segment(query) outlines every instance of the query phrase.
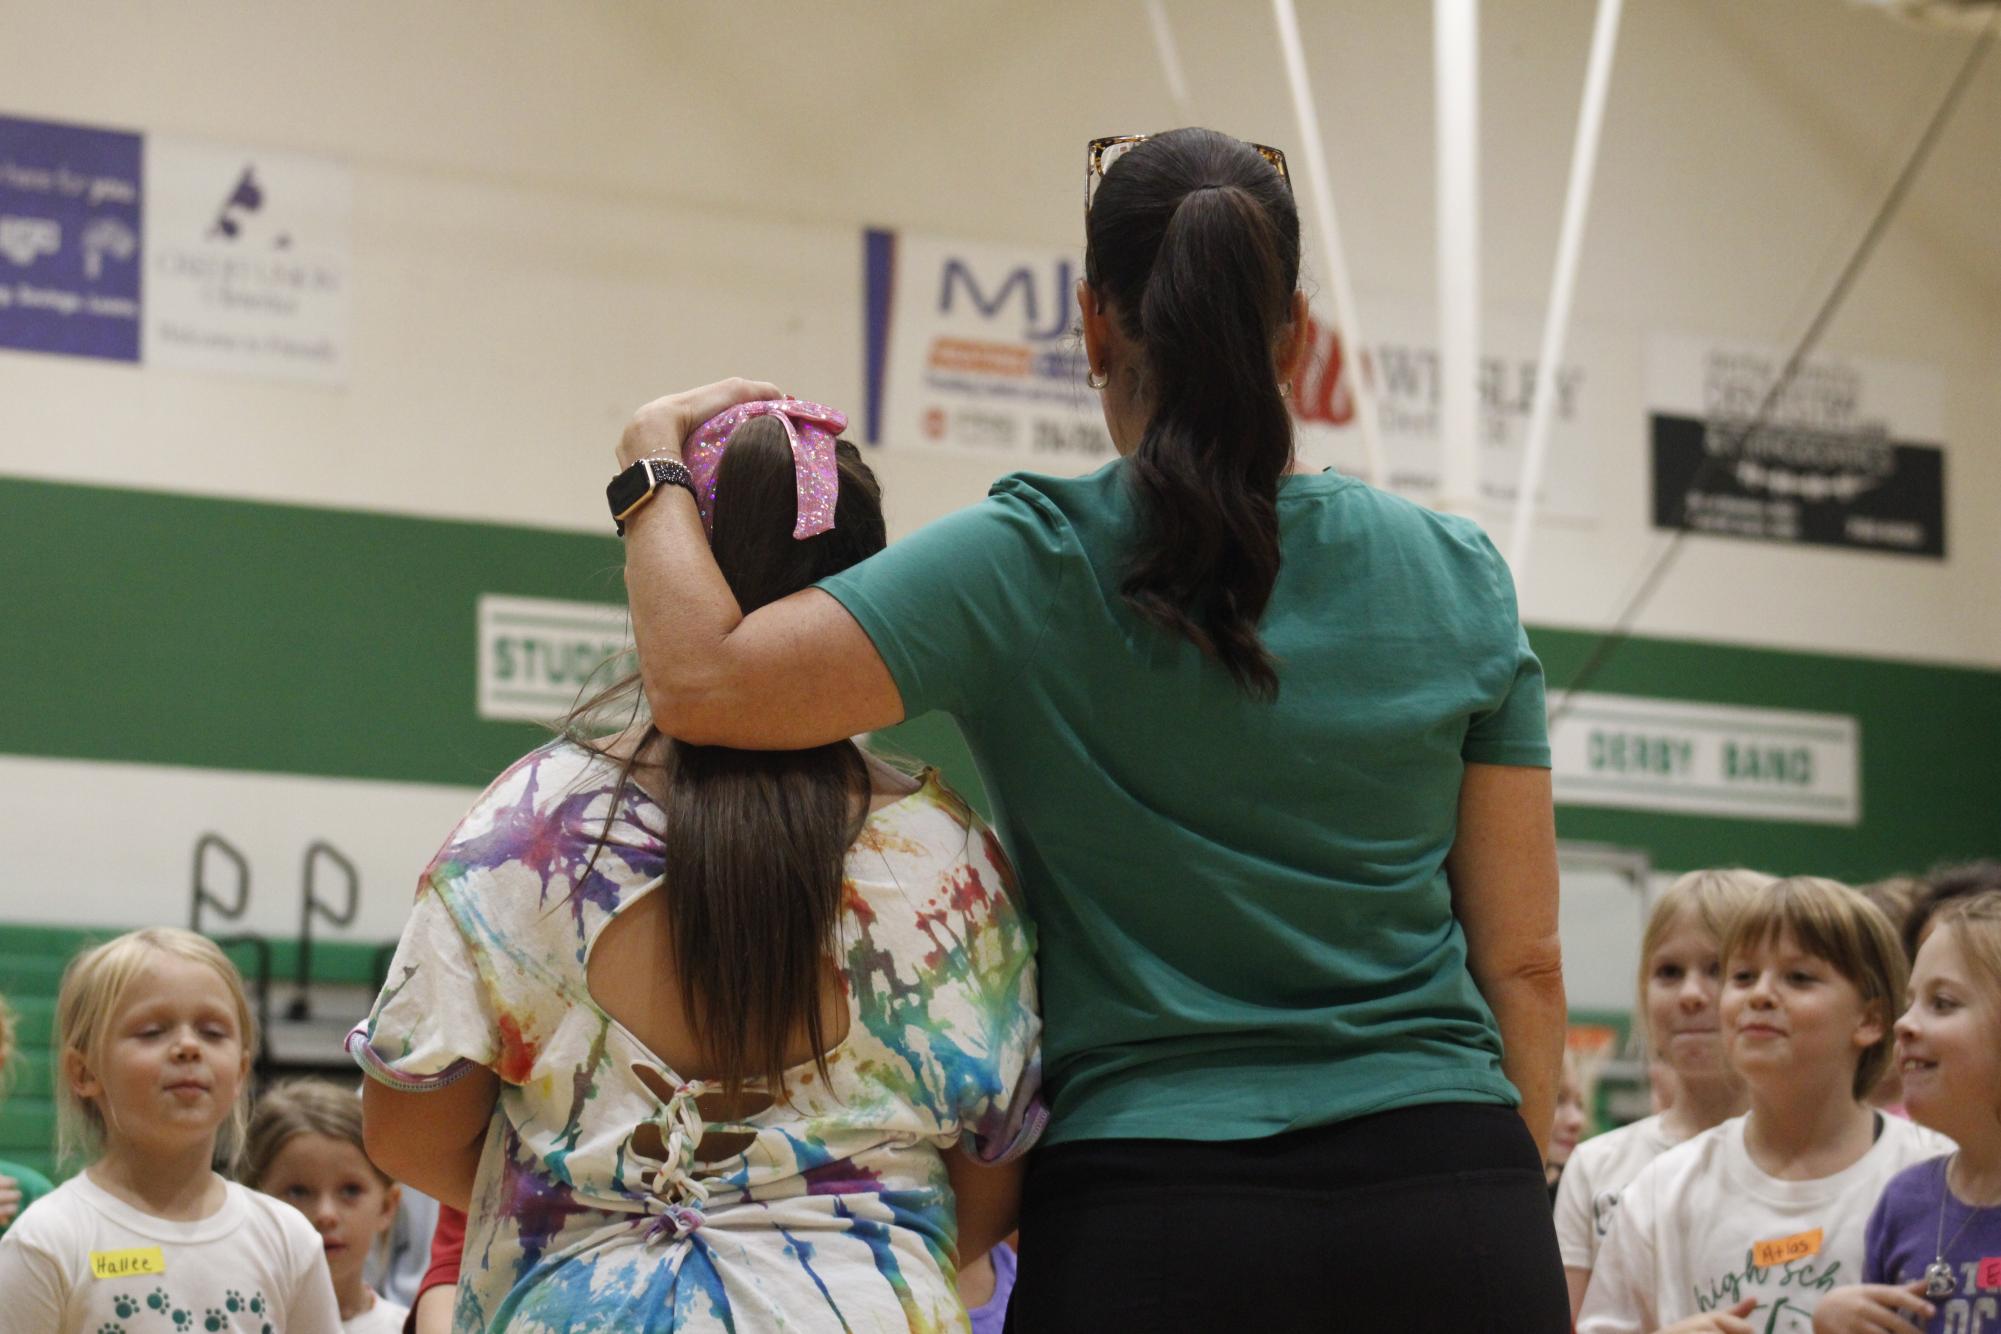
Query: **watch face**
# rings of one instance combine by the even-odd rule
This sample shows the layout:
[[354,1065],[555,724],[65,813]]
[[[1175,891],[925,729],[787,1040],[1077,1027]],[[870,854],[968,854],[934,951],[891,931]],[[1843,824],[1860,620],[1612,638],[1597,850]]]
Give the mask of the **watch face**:
[[613,518],[620,519],[652,491],[654,483],[646,460],[620,471],[607,488],[607,499]]

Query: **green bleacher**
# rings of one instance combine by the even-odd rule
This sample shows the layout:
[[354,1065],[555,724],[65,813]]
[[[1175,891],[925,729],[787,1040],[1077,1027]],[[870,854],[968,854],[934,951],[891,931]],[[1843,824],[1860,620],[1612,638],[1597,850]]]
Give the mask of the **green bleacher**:
[[57,1179],[55,1144],[54,1062],[51,1051],[56,997],[62,970],[76,950],[116,933],[49,927],[0,925],[0,989],[17,1015],[18,1048],[5,1101],[0,1103],[0,1159],[21,1164]]

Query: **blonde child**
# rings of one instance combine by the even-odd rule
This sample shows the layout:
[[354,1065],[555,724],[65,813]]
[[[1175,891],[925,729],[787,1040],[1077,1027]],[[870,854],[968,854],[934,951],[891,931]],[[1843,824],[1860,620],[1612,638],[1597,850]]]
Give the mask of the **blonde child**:
[[200,1331],[204,1334],[333,1334],[340,1327],[332,1288],[314,1231],[295,1212],[218,1175],[211,1164],[233,1156],[242,1139],[246,1082],[254,1036],[249,1008],[237,970],[211,941],[184,930],[151,927],[79,954],[63,975],[57,1006],[59,1136],[64,1157],[85,1151],[91,1160],[83,1171],[45,1197],[0,1239],[0,1334],[136,1334],[140,1330]]
[[298,1209],[320,1234],[346,1334],[398,1334],[408,1310],[371,1290],[362,1274],[371,1252],[394,1223],[401,1188],[372,1164],[364,1150],[361,1100],[355,1091],[322,1081],[303,1079],[278,1084],[259,1099],[251,1120],[243,1179],[255,1188]]
[[1865,1101],[1890,1064],[1895,1010],[1908,976],[1903,952],[1885,915],[1854,890],[1826,879],[1794,876],[1769,887],[1733,919],[1723,942],[1724,984],[1719,1007],[1728,1056],[1749,1090],[1750,1110],[1661,1155],[1629,1184],[1599,1255],[1580,1314],[1577,1334],[1631,1334],[1663,1328],[1681,1334],[1805,1334],[1824,1295],[1861,1277],[1866,1216],[1887,1182],[1902,1169],[1951,1147],[1939,1134],[1871,1109]]
[[1816,1312],[1814,1328],[1822,1334],[1883,1330],[1969,1331],[1994,1327],[2001,1316],[2001,891],[1948,900],[1937,909],[1918,952],[1909,990],[1910,1005],[1896,1025],[1897,1053],[1905,1079],[1906,1107],[1913,1119],[1957,1141],[1957,1152],[1909,1167],[1891,1180],[1867,1222],[1863,1284],[1832,1293]]
[[[22,1165],[0,1160],[0,1235],[4,1235],[9,1226],[30,1204],[53,1189],[50,1182],[37,1171]],[[4,996],[0,996],[0,1103],[11,1089],[12,1066],[18,1048],[16,1019]]]
[[1589,1115],[1581,1070],[1575,1052],[1567,1047],[1563,1057],[1551,1132],[1545,1157],[1545,1178],[1554,1202],[1560,1180],[1588,1125]]
[[1680,875],[1655,902],[1642,937],[1636,1011],[1651,1060],[1666,1076],[1655,1080],[1656,1089],[1671,1088],[1673,1095],[1657,1114],[1587,1140],[1574,1152],[1558,1187],[1555,1220],[1574,1318],[1625,1186],[1662,1152],[1744,1111],[1749,1103],[1744,1084],[1727,1063],[1718,1017],[1722,938],[1732,918],[1775,878],[1745,869],[1706,869]]

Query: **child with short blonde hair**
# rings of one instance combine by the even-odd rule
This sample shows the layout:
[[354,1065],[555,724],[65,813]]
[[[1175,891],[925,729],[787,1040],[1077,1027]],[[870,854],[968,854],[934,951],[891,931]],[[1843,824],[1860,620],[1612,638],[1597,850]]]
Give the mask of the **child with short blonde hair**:
[[346,1334],[394,1334],[402,1329],[407,1309],[376,1294],[364,1281],[363,1270],[370,1253],[394,1222],[401,1188],[370,1161],[364,1149],[361,1099],[357,1091],[320,1080],[296,1079],[274,1086],[259,1099],[251,1121],[242,1179],[251,1186],[298,1209],[320,1234]]
[[1589,1121],[1583,1072],[1574,1049],[1567,1047],[1563,1055],[1552,1127],[1545,1158],[1545,1179],[1554,1203],[1565,1168],[1579,1145]]
[[1661,1155],[1627,1186],[1579,1313],[1578,1334],[1632,1334],[1664,1328],[1682,1334],[1804,1333],[1825,1294],[1862,1276],[1865,1221],[1884,1185],[1901,1170],[1950,1147],[1937,1133],[1870,1109],[1864,1100],[1890,1065],[1893,1018],[1907,978],[1903,952],[1885,915],[1857,892],[1832,880],[1795,876],[1770,885],[1734,918],[1723,939],[1724,984],[1718,1008],[1729,1060],[1746,1082],[1751,1110]]
[[1662,1112],[1580,1143],[1558,1183],[1555,1220],[1574,1317],[1625,1186],[1662,1152],[1744,1111],[1749,1101],[1743,1082],[1726,1062],[1718,1017],[1722,940],[1731,922],[1775,877],[1739,867],[1691,871],[1677,878],[1655,901],[1642,936],[1635,1016],[1649,1056],[1667,1071],[1676,1095]]
[[1896,1026],[1897,1052],[1905,1080],[1905,1104],[1913,1119],[1957,1141],[1957,1152],[1908,1167],[1889,1182],[1866,1224],[1863,1284],[1831,1294],[1816,1313],[1816,1331],[1832,1334],[1918,1326],[1929,1331],[1970,1331],[1994,1320],[2001,1305],[2001,1168],[2001,892],[1984,891],[1939,905],[1917,954],[1909,990],[1909,1004]]
[[0,1334],[93,1334],[146,1327],[234,1334],[331,1334],[340,1327],[332,1289],[314,1231],[295,1213],[216,1174],[212,1164],[239,1148],[255,1027],[238,971],[210,940],[182,929],[149,927],[81,953],[64,972],[57,1005],[59,1135],[63,1154],[91,1157],[86,1169],[49,1194],[0,1239]]

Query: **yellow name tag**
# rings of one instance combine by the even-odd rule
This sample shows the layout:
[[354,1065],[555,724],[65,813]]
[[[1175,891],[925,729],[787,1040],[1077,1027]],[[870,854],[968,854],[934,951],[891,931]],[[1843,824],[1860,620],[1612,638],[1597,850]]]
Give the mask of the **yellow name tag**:
[[159,1246],[90,1253],[93,1276],[98,1279],[111,1279],[139,1275],[163,1275],[166,1269],[163,1252]]
[[1776,1267],[1787,1262],[1801,1260],[1818,1254],[1822,1247],[1824,1236],[1822,1228],[1781,1238],[1756,1242],[1753,1247],[1753,1263],[1760,1268]]

